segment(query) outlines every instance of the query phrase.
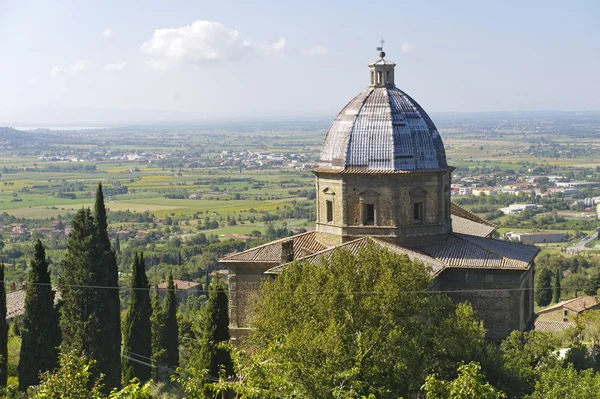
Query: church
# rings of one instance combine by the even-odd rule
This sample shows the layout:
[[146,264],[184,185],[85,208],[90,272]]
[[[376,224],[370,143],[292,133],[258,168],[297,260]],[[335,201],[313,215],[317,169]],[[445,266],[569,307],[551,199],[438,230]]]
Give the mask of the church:
[[242,340],[251,328],[252,307],[264,278],[276,278],[292,260],[318,264],[338,249],[355,253],[370,243],[421,262],[430,268],[432,280],[430,287],[431,291],[442,291],[457,301],[469,301],[484,324],[490,339],[498,340],[504,338],[513,330],[525,330],[531,327],[533,319],[533,261],[538,251],[536,247],[492,239],[494,225],[452,202],[450,196],[451,175],[454,168],[448,165],[442,139],[432,120],[418,103],[395,85],[395,64],[386,59],[382,50],[377,61],[369,65],[369,86],[349,102],[337,116],[326,133],[321,151],[319,167],[313,170],[316,180],[316,230],[275,241],[238,253],[229,254],[219,261],[229,269],[229,291],[230,333],[234,342]]

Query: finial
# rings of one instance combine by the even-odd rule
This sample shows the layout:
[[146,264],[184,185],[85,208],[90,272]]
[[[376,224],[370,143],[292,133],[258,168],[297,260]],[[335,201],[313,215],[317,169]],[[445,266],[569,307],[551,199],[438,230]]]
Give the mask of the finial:
[[382,38],[379,43],[381,44],[381,46],[376,48],[379,53],[380,58],[383,59],[385,56],[385,52],[383,50],[383,46],[385,43],[384,39]]

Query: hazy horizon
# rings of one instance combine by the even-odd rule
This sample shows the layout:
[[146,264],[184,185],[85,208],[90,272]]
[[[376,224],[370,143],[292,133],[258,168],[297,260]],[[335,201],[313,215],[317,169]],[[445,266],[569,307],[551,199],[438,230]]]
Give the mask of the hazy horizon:
[[414,98],[430,114],[449,112],[526,112],[547,111],[592,112],[599,110],[600,28],[596,20],[600,12],[600,3],[591,0],[574,3],[509,1],[498,4],[465,1],[459,5],[438,1],[423,3],[382,1],[372,8],[356,1],[286,3],[276,2],[224,4],[186,0],[166,3],[155,1],[143,2],[144,6],[113,1],[97,3],[68,0],[59,2],[42,0],[31,2],[0,2],[0,50],[4,56],[0,68],[0,124],[113,124],[133,122],[259,118],[321,118],[331,121],[344,105],[368,85],[368,64],[377,59],[376,45],[383,36],[386,58],[396,63],[396,85]]

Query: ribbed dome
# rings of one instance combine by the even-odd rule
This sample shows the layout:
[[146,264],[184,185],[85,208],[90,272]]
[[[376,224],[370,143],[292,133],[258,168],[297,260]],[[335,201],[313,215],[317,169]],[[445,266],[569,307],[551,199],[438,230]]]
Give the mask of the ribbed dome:
[[[440,136],[433,122],[417,102],[393,84],[393,64],[383,59],[371,65],[371,86],[354,98],[338,115],[326,133],[320,157],[320,167],[338,169],[393,170],[399,171],[410,170],[445,169],[447,165],[444,147]],[[382,73],[379,68],[386,68]]]

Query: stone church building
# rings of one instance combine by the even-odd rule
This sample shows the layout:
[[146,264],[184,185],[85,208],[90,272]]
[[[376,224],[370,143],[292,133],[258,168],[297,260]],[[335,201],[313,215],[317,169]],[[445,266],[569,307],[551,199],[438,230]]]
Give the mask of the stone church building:
[[386,60],[382,51],[379,60],[369,65],[370,85],[346,105],[335,119],[326,134],[322,147],[319,167],[313,171],[316,177],[316,230],[279,240],[241,252],[230,254],[219,261],[229,268],[230,332],[234,341],[242,338],[251,328],[252,307],[263,279],[277,276],[293,260],[318,263],[327,258],[336,250],[346,250],[355,253],[370,242],[394,252],[422,262],[430,268],[432,276],[431,290],[446,292],[457,301],[469,300],[487,329],[490,339],[501,339],[514,330],[528,330],[533,319],[533,261],[538,251],[535,247],[491,239],[495,226],[452,202],[450,196],[451,175],[454,168],[448,165],[441,137],[433,122],[417,102],[395,86],[395,64]]

